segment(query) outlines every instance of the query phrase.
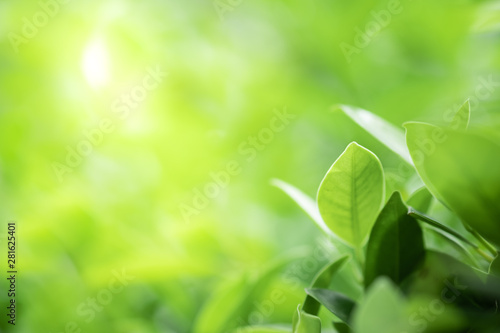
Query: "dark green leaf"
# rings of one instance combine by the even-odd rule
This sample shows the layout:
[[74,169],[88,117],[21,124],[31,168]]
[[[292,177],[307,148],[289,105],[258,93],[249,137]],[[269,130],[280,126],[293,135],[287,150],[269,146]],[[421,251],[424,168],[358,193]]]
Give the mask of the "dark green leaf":
[[306,289],[307,294],[313,297],[332,313],[336,315],[339,319],[348,324],[349,324],[350,320],[351,314],[356,304],[353,300],[343,294],[326,289]]
[[[333,277],[338,270],[340,270],[349,259],[349,256],[344,256],[339,259],[327,265],[322,271],[318,273],[313,282],[311,288],[328,288],[329,285]],[[307,295],[303,305],[302,310],[307,313],[314,315],[317,315],[321,304],[315,299],[309,295]]]
[[346,324],[342,322],[333,322],[333,326],[338,333],[350,333],[352,332],[350,327]]
[[412,273],[416,266],[423,258],[425,254],[422,231],[417,221],[412,217],[407,214],[408,210],[406,206],[403,202],[399,192],[395,192],[391,197],[381,212],[374,226],[368,243],[365,270],[365,287],[370,286],[373,281],[380,276],[387,276],[393,281],[398,284],[410,274]]

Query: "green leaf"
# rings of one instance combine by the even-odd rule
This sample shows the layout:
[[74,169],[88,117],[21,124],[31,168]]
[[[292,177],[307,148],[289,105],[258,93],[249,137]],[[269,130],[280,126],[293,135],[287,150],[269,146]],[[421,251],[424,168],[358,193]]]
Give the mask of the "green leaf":
[[347,148],[332,166],[321,183],[318,194],[318,206],[322,217],[328,227],[338,236],[349,244],[359,247],[364,243],[372,227],[384,199],[384,177],[381,164],[377,157],[367,149],[353,142]]
[[370,236],[367,248],[365,271],[365,287],[367,288],[380,276],[387,276],[394,282],[398,284],[414,271],[416,267],[424,257],[425,253],[423,239],[423,234],[419,224],[415,219],[407,214],[408,209],[404,203],[399,192],[395,191],[379,215]]
[[378,278],[372,285],[368,291],[364,301],[358,306],[353,314],[353,324],[355,333],[371,333],[375,332],[394,333],[398,333],[410,331],[408,319],[406,315],[406,304],[396,288],[387,278]]
[[410,206],[421,212],[426,213],[429,209],[432,203],[433,197],[432,195],[426,187],[421,187],[421,188],[415,191],[410,197],[407,201],[408,206]]
[[270,183],[280,189],[297,203],[312,219],[321,230],[327,235],[332,236],[333,234],[331,230],[327,227],[321,216],[317,205],[315,201],[311,198],[295,187],[281,180],[277,179],[273,179]]
[[412,161],[404,140],[405,135],[403,129],[395,126],[385,120],[366,110],[351,106],[345,105],[340,105],[337,107],[355,122],[378,140],[398,155],[404,160],[411,165],[413,165]]
[[424,182],[434,196],[457,214],[461,219],[479,232],[486,238],[500,246],[500,204],[500,146],[481,136],[473,133],[440,128],[428,124],[418,123],[405,123],[407,143],[418,172]]
[[297,311],[294,318],[293,333],[321,333],[321,321],[319,317],[312,315],[306,313],[300,310],[300,304],[297,308]]
[[[332,263],[328,264],[323,270],[318,273],[313,282],[311,288],[328,288],[335,273],[343,267],[350,257],[346,255],[337,260]],[[309,314],[316,315],[318,314],[321,304],[315,299],[309,295],[307,295],[301,310]]]
[[470,118],[470,103],[468,99],[460,108],[455,115],[450,124],[450,128],[457,130],[466,130],[469,124]]
[[350,322],[352,312],[356,305],[355,301],[344,295],[340,293],[331,290],[325,289],[306,289],[307,294],[313,297],[331,312],[337,316],[341,320],[347,324],[351,323]]

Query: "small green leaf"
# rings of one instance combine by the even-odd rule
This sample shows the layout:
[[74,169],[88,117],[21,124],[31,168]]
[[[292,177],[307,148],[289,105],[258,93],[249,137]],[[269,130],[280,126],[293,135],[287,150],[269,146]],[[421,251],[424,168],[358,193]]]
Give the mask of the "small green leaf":
[[466,130],[469,124],[470,118],[470,103],[468,99],[460,108],[455,115],[450,124],[450,128],[457,130]]
[[368,243],[365,270],[365,287],[367,288],[380,276],[387,276],[394,282],[398,284],[414,271],[416,267],[423,258],[425,254],[422,231],[417,221],[412,217],[407,214],[408,209],[403,202],[399,192],[394,192],[378,217],[373,229]]
[[421,212],[426,213],[429,209],[432,203],[433,197],[432,195],[426,187],[421,187],[421,188],[415,191],[410,197],[407,201],[408,206],[410,206]]
[[300,304],[297,308],[297,311],[294,317],[293,333],[321,333],[321,321],[319,317],[312,315],[306,313],[300,310]]
[[485,238],[500,246],[500,229],[499,225],[500,217],[500,171],[500,146],[481,136],[473,133],[439,128],[425,123],[405,123],[407,143],[418,172],[424,182],[434,196],[452,210],[467,224],[474,228]]
[[372,227],[384,199],[384,177],[381,164],[376,155],[353,141],[332,166],[321,183],[318,194],[318,206],[322,217],[328,227],[338,236],[346,242],[359,248],[365,241]]
[[[323,270],[318,273],[313,282],[311,288],[328,288],[329,285],[333,277],[338,270],[340,270],[349,259],[349,256],[346,255],[337,260],[332,263],[328,264]],[[309,314],[316,315],[318,314],[321,304],[315,299],[309,295],[307,295],[303,306],[301,310]]]
[[413,165],[412,161],[404,140],[405,135],[404,130],[391,124],[385,120],[366,110],[351,106],[345,105],[336,106],[355,122],[378,140],[398,155],[409,164]]
[[306,289],[307,294],[313,297],[331,312],[337,316],[341,320],[347,324],[351,323],[350,322],[352,312],[356,305],[355,301],[344,295],[340,293],[331,290],[325,289]]
[[358,306],[353,314],[353,324],[355,333],[371,333],[375,332],[396,333],[411,331],[406,313],[406,304],[396,288],[387,278],[379,278],[371,286],[363,302]]

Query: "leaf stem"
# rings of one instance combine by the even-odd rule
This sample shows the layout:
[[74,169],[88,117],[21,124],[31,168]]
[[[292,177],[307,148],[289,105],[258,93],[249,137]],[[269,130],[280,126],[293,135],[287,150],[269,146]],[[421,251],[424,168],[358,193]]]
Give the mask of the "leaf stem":
[[495,257],[498,255],[498,252],[495,247],[494,247],[486,240],[474,229],[467,224],[465,222],[464,225],[467,231],[473,235],[484,247]]
[[[409,207],[408,215],[418,219],[434,227],[442,230],[450,234],[464,242],[476,250],[478,253],[480,255],[490,263],[494,258],[489,255],[480,249],[479,246],[473,243],[463,236],[454,230],[444,225],[423,213],[416,211],[413,207]],[[481,237],[480,235],[477,236]],[[496,257],[496,252],[495,255]]]
[[361,269],[363,272],[364,262],[365,260],[364,255],[363,246],[361,245],[357,245],[355,248],[355,255],[357,259],[360,264]]

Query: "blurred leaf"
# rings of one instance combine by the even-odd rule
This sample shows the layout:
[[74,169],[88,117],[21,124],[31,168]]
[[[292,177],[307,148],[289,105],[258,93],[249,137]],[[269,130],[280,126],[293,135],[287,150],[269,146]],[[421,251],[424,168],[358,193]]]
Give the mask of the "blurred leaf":
[[234,333],[290,333],[291,329],[289,326],[279,325],[268,325],[264,326],[251,326],[240,328],[237,329],[232,332]]
[[331,167],[321,183],[318,194],[318,204],[320,212],[327,226],[338,236],[348,243],[359,248],[364,242],[370,231],[384,199],[384,176],[380,162],[374,154],[353,141]]
[[387,278],[378,278],[371,286],[364,300],[355,310],[353,314],[353,324],[355,333],[372,333],[382,331],[385,333],[394,333],[409,332],[408,318],[405,312],[406,305],[404,301],[395,286]]
[[[313,281],[311,288],[328,288],[334,275],[340,270],[349,259],[350,257],[346,255],[340,258],[332,263],[328,264],[323,270],[319,272]],[[321,304],[315,299],[308,294],[305,299],[304,303],[301,310],[309,314],[317,315],[319,311]]]
[[470,103],[468,99],[460,108],[455,115],[450,124],[450,128],[457,130],[466,130],[469,124],[470,118]]
[[[495,290],[489,290],[481,291],[485,286],[484,281],[487,275],[447,254],[437,251],[427,250],[424,263],[416,274],[410,289],[407,292],[408,296],[412,297],[416,296],[420,297],[425,296],[433,298],[445,296],[447,300],[451,300],[455,306],[461,307],[469,310],[480,311],[490,308],[494,305],[494,301],[488,300],[488,294],[499,293]],[[446,295],[443,294],[443,288],[447,287]]]
[[319,302],[327,309],[338,317],[339,319],[348,324],[350,323],[351,315],[353,310],[356,305],[355,301],[344,295],[340,293],[327,289],[306,289],[306,293],[315,298]]
[[293,329],[293,333],[321,333],[321,321],[319,317],[304,312],[300,310],[300,305],[299,305],[295,314],[294,319]]
[[221,332],[231,328],[231,325],[235,325],[235,319],[248,309],[253,300],[263,293],[266,288],[275,277],[290,263],[303,255],[300,250],[298,253],[293,252],[265,267],[257,276],[250,278],[245,275],[229,285],[224,284],[212,294],[215,295],[205,303],[196,320],[193,331],[201,333]]
[[[227,322],[232,319],[238,309],[245,300],[245,297],[248,292],[249,284],[248,277],[244,276],[216,289],[212,298],[207,300],[197,318],[193,327],[193,332],[208,332],[219,332],[226,328]],[[223,312],[219,311],[222,307],[226,310]]]
[[427,213],[431,205],[433,198],[432,194],[429,191],[426,187],[421,187],[421,188],[414,192],[407,201],[407,205],[412,207],[424,213]]
[[500,7],[497,1],[485,1],[485,5],[478,10],[477,19],[473,27],[473,31],[477,33],[496,33],[500,32]]
[[478,135],[447,129],[443,129],[423,123],[409,123],[405,124],[407,131],[407,143],[419,174],[431,192],[440,200],[459,215],[463,221],[473,227],[485,237],[500,246],[500,229],[497,224],[500,219],[500,173],[500,146]]
[[413,165],[412,161],[404,140],[405,136],[403,129],[395,126],[374,114],[366,110],[351,106],[345,105],[340,105],[337,107],[355,122],[378,140],[398,155],[404,160],[411,165]]
[[321,230],[326,234],[330,236],[334,236],[331,230],[327,226],[323,220],[321,216],[317,205],[315,201],[311,198],[295,187],[281,180],[277,179],[273,179],[271,183],[280,189],[284,192],[298,204],[312,219]]
[[369,240],[367,248],[365,271],[365,279],[364,284],[367,289],[379,276],[387,276],[394,282],[398,284],[410,275],[423,258],[425,254],[422,231],[417,221],[412,217],[407,214],[408,210],[399,192],[394,192],[379,215],[376,222],[373,227]]

